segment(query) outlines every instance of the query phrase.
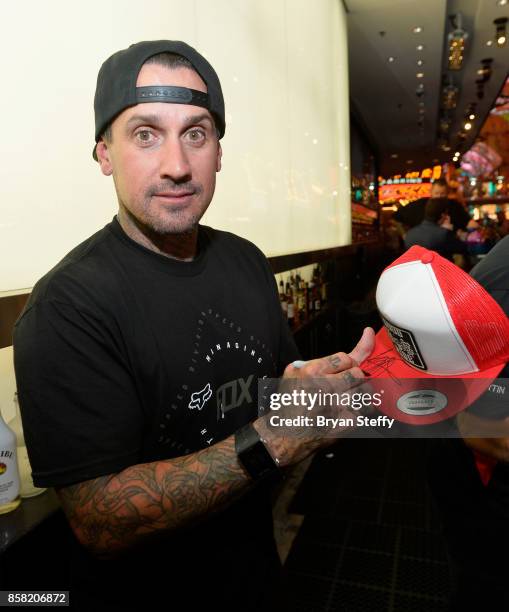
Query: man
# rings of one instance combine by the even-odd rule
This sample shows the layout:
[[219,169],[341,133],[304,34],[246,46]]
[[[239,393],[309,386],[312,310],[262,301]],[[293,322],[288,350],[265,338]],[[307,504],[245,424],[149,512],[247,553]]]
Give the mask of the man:
[[141,42],[111,56],[99,71],[95,100],[96,129],[94,154],[104,175],[113,177],[119,205],[118,215],[110,224],[70,252],[55,268],[38,282],[15,328],[15,366],[25,435],[36,485],[55,487],[76,538],[72,569],[71,602],[75,608],[156,609],[211,607],[248,610],[264,609],[280,567],[273,539],[268,479],[330,442],[313,436],[279,438],[258,413],[258,378],[326,376],[352,386],[364,377],[357,365],[372,351],[374,330],[367,330],[350,356],[341,353],[298,366],[289,364],[299,356],[282,315],[273,275],[263,254],[245,239],[198,225],[214,194],[216,172],[221,169],[221,138],[225,132],[224,105],[219,79],[211,65],[197,51],[180,41]]
[[430,199],[438,199],[449,198],[449,212],[454,231],[460,229],[465,230],[471,220],[469,214],[457,200],[449,197],[449,188],[447,182],[444,178],[439,178],[431,184],[430,198],[421,198],[401,208],[393,214],[393,219],[402,225],[404,230],[413,228],[424,220],[425,212],[425,206]]
[[[509,391],[509,363],[485,393],[465,411],[457,416],[458,429],[463,438],[434,440],[430,447],[429,468],[430,483],[442,517],[453,581],[451,610],[458,611],[467,609],[506,610],[509,606],[509,591],[506,584],[509,567],[507,552],[509,540],[509,407],[507,399]],[[491,295],[509,317],[509,236],[497,244],[470,273]]]
[[449,214],[449,201],[445,198],[439,199],[431,199],[426,203],[424,220],[418,225],[409,230],[404,237],[404,242],[407,249],[414,245],[418,245],[437,252],[444,257],[451,259],[453,254],[462,254],[467,253],[467,249],[466,244],[457,238],[452,231],[452,227]]

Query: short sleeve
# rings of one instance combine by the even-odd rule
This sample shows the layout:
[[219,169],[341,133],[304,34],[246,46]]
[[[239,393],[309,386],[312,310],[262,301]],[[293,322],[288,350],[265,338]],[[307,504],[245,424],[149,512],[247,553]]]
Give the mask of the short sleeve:
[[44,299],[28,309],[17,322],[14,332],[14,365],[25,440],[36,486],[61,486],[117,472],[137,462],[142,444],[143,421],[141,407],[119,339],[115,337],[114,326],[98,316],[78,310],[73,305]]

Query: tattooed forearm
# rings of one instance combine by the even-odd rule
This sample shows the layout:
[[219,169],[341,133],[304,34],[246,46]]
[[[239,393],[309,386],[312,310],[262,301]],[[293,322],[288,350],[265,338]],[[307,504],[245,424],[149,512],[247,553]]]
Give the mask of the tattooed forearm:
[[63,488],[57,491],[70,524],[81,543],[97,554],[110,554],[132,546],[162,531],[169,532],[186,526],[213,512],[222,510],[252,486],[252,482],[239,465],[234,446],[234,438],[230,437],[222,442],[193,454],[168,460],[132,466],[115,475],[109,475]]

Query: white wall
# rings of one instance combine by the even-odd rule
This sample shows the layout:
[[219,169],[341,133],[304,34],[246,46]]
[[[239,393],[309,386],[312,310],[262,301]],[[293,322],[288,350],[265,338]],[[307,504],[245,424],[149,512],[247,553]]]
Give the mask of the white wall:
[[10,421],[15,415],[15,409],[13,401],[16,385],[13,364],[13,351],[12,346],[0,349],[0,413],[6,422]]
[[2,92],[0,112],[4,119],[0,166],[0,292],[29,287],[70,249],[108,222],[117,210],[112,180],[102,176],[91,156],[93,141],[93,98],[98,68],[108,55],[139,40],[164,38],[185,40],[203,53],[216,68],[224,89],[228,125],[223,143],[223,164],[214,201],[203,222],[253,239],[268,256],[330,247],[350,243],[350,201],[348,85],[345,11],[340,0],[161,0],[27,0],[23,3],[3,2],[0,53],[2,60]]

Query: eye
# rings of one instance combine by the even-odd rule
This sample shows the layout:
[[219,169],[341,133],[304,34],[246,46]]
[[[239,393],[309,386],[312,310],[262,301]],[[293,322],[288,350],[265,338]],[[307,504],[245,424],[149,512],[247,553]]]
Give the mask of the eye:
[[135,134],[135,138],[140,142],[144,144],[149,143],[151,142],[154,137],[154,136],[150,130],[144,129],[139,131]]
[[188,139],[192,141],[194,143],[198,143],[202,142],[205,138],[205,133],[203,130],[199,129],[193,129],[189,131],[188,130],[187,135]]

